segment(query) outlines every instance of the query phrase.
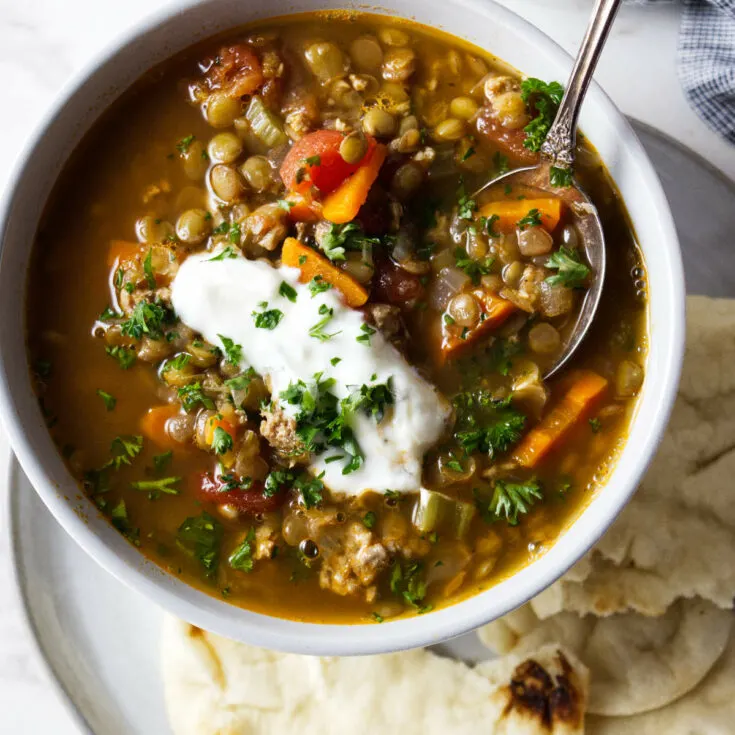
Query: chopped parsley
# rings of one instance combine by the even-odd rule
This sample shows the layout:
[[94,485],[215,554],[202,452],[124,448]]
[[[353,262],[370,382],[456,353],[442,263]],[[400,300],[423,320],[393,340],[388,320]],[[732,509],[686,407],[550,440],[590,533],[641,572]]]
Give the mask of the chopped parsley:
[[354,412],[362,411],[365,415],[373,417],[379,423],[383,420],[386,408],[394,404],[394,394],[392,381],[392,377],[389,377],[386,383],[369,385],[363,384],[351,394],[347,400],[350,410]]
[[520,514],[527,514],[535,502],[544,499],[538,481],[532,480],[522,483],[514,483],[497,480],[494,487],[492,496],[489,502],[485,502],[476,494],[476,506],[486,522],[494,522],[498,520],[506,520],[510,526],[518,525]]
[[333,357],[335,358],[331,358],[330,363],[332,366],[336,366],[338,363],[342,361],[342,358],[338,357]]
[[173,450],[169,450],[161,454],[153,456],[153,461],[154,467],[156,471],[160,471],[164,469],[172,460],[173,456]]
[[302,160],[308,165],[316,167],[317,166],[321,166],[321,159],[320,155],[314,155],[308,157]]
[[522,231],[528,227],[542,226],[540,213],[537,208],[533,208],[522,218],[517,223],[518,226]]
[[555,275],[550,276],[546,278],[546,282],[553,286],[561,285],[570,288],[578,288],[583,286],[591,270],[585,264],[580,261],[579,256],[576,250],[562,246],[558,251],[554,252],[546,263],[546,267],[558,271]]
[[137,358],[136,352],[132,347],[118,346],[108,346],[106,349],[106,354],[116,360],[122,369],[128,369],[136,362]]
[[499,215],[494,214],[489,217],[481,217],[480,220],[482,226],[486,231],[489,236],[495,238],[500,237],[500,233],[496,232],[494,227],[496,222],[500,219]]
[[602,425],[600,419],[596,417],[589,419],[589,424],[591,428],[592,433],[596,434],[600,432],[602,428]]
[[456,395],[453,400],[456,416],[454,437],[467,454],[481,452],[492,458],[498,453],[506,451],[520,439],[525,426],[526,419],[524,415],[512,406],[512,398],[494,399],[488,391],[481,390],[463,392]]
[[247,476],[243,478],[237,477],[234,473],[230,472],[231,473],[221,474],[219,478],[221,485],[220,491],[223,492],[242,491],[246,491],[251,489],[253,481],[251,477]]
[[377,623],[383,623],[384,621],[384,617],[380,615],[380,614],[376,612],[372,612],[371,615],[372,619]]
[[573,182],[573,174],[572,169],[567,169],[554,166],[550,166],[550,182],[553,187],[561,188],[570,187]]
[[363,517],[362,521],[364,526],[369,529],[373,529],[377,522],[377,514],[373,511],[367,511]]
[[392,570],[390,580],[390,589],[395,595],[414,608],[423,609],[420,604],[425,598],[427,591],[427,585],[423,575],[423,562],[407,562],[403,564],[396,561]]
[[149,493],[149,499],[154,500],[159,498],[161,494],[178,495],[180,491],[175,487],[180,481],[181,477],[167,477],[165,478],[155,479],[132,482],[130,484],[133,489]]
[[109,321],[117,318],[120,315],[111,308],[112,307],[107,306],[100,315],[99,318],[102,321]]
[[215,426],[211,443],[211,447],[216,455],[223,455],[232,450],[234,445],[233,436],[220,426]]
[[130,523],[125,502],[122,498],[110,511],[110,517],[112,524],[118,531],[124,535],[127,535],[131,530]]
[[350,222],[342,225],[332,223],[329,229],[322,237],[319,246],[325,255],[332,261],[345,260],[345,251],[361,251],[365,248],[380,243],[380,238],[367,236],[357,222]]
[[146,277],[146,281],[149,289],[154,290],[156,287],[156,281],[152,264],[152,248],[149,248],[148,253],[143,263],[144,269],[144,273]]
[[299,493],[304,506],[308,509],[316,507],[322,503],[324,486],[322,479],[324,475],[323,471],[320,475],[313,477],[305,472],[296,478],[294,487]]
[[460,183],[457,192],[457,216],[461,219],[472,220],[478,208],[477,202],[467,194],[464,179],[460,177]]
[[251,527],[247,533],[243,541],[233,550],[228,559],[229,565],[233,569],[247,573],[252,571],[254,564],[253,556],[255,537],[255,530]]
[[495,260],[491,257],[487,257],[480,260],[476,260],[470,257],[465,249],[461,247],[457,247],[454,251],[456,266],[467,274],[471,278],[474,285],[478,285],[480,281],[481,276],[489,274]]
[[510,168],[509,164],[509,160],[507,156],[497,151],[493,157],[494,175],[497,177],[509,172]]
[[[213,230],[212,234],[216,236],[217,235],[225,235],[229,232],[230,226],[229,222],[225,220],[218,225]],[[227,247],[224,249],[227,250]],[[232,250],[232,248],[229,249]]]
[[263,489],[263,495],[266,497],[271,497],[280,491],[284,486],[291,485],[294,481],[295,477],[293,473],[287,470],[272,470],[266,478]]
[[333,309],[322,303],[319,308],[318,313],[324,317],[310,328],[308,334],[312,337],[321,341],[327,341],[341,332],[326,333],[324,330],[325,326],[331,321],[334,315]]
[[192,411],[199,406],[211,410],[215,408],[214,400],[205,395],[202,389],[201,383],[197,381],[177,388],[177,393],[184,409],[187,413]]
[[144,335],[155,341],[162,338],[164,325],[171,323],[174,318],[173,313],[169,308],[157,301],[151,302],[143,300],[136,304],[129,318],[121,324],[121,332],[123,336],[128,336],[139,341]]
[[239,256],[236,251],[232,246],[228,245],[223,249],[216,255],[208,259],[207,263],[208,262],[222,261],[226,259],[235,259]]
[[536,78],[528,78],[521,83],[521,95],[524,102],[535,111],[535,116],[524,129],[526,136],[523,145],[533,151],[539,151],[547,135],[562,99],[564,92],[563,86],[557,82],[548,83]]
[[264,310],[260,312],[253,311],[252,315],[255,321],[256,328],[272,330],[276,328],[284,316],[283,312],[277,309],[267,309],[267,302],[261,302],[260,306]]
[[218,336],[222,343],[227,364],[228,363],[235,366],[239,365],[242,358],[242,346],[236,343],[231,339],[218,333]]
[[240,224],[234,221],[229,228],[228,237],[229,242],[233,244],[239,244],[240,242],[242,233]]
[[332,288],[331,284],[324,280],[321,275],[316,275],[311,280],[308,285],[308,287],[312,295],[312,298]]
[[370,342],[371,336],[375,334],[376,330],[368,325],[367,323],[363,323],[360,328],[361,334],[356,337],[356,341],[369,346]]
[[462,163],[468,159],[476,154],[474,147],[469,146],[463,155],[461,159]]
[[251,366],[243,373],[233,378],[225,380],[224,384],[233,391],[244,391],[248,389],[253,379],[257,377],[256,371]]
[[111,468],[117,470],[124,466],[130,466],[133,460],[139,455],[142,450],[143,444],[143,437],[134,435],[123,435],[117,437],[112,441],[110,450],[112,455],[110,460],[105,464],[103,469]]
[[176,147],[180,154],[185,154],[189,148],[196,138],[195,136],[190,134],[179,141],[176,145]]
[[201,515],[185,519],[178,529],[176,542],[179,547],[198,561],[203,568],[206,576],[211,578],[215,575],[219,562],[220,549],[223,533],[222,525],[215,518],[205,511]]
[[293,303],[297,302],[297,292],[291,285],[284,281],[282,281],[279,287],[279,294]]
[[294,203],[288,201],[283,199],[279,199],[276,203],[282,209],[288,213],[293,207]]
[[188,353],[183,352],[165,362],[162,368],[162,372],[167,372],[172,369],[179,371],[183,370],[190,361],[192,356]]
[[117,400],[114,396],[98,388],[97,394],[103,401],[107,410],[107,411],[111,411],[115,408]]

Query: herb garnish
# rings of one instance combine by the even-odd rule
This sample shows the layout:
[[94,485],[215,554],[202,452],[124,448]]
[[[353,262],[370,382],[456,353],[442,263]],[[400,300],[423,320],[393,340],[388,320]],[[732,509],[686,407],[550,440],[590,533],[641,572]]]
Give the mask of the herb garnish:
[[176,145],[176,147],[180,154],[185,154],[188,150],[190,146],[194,141],[196,139],[194,135],[190,134],[179,141]]
[[461,219],[472,220],[478,208],[477,202],[467,194],[464,180],[461,176],[457,194],[457,207],[458,205],[457,216]]
[[524,129],[526,136],[523,145],[533,151],[539,151],[548,133],[564,93],[564,88],[560,83],[556,82],[547,83],[537,78],[528,78],[521,83],[521,95],[524,102],[535,110],[536,115]]
[[271,330],[276,328],[284,316],[283,312],[277,309],[267,309],[267,302],[262,302],[258,305],[264,310],[260,312],[253,311],[252,315],[255,321],[256,328],[261,328]]
[[421,608],[420,604],[425,598],[427,591],[427,585],[423,575],[423,562],[407,562],[403,564],[396,561],[391,574],[390,587],[392,592],[411,606],[424,611],[429,611],[425,608]]
[[517,225],[522,231],[528,227],[542,226],[540,213],[537,208],[533,208],[522,218],[517,223]]
[[512,398],[494,399],[488,391],[478,390],[459,393],[452,400],[457,416],[454,437],[467,454],[481,452],[492,458],[499,452],[505,452],[520,439],[525,425],[525,416],[512,406]]
[[321,275],[316,275],[311,280],[308,285],[308,287],[312,295],[312,298],[319,294],[327,291],[332,288],[331,284],[324,280]]
[[325,304],[321,304],[319,308],[318,313],[324,317],[311,327],[308,332],[308,335],[321,341],[326,341],[341,333],[340,331],[330,333],[326,333],[323,328],[331,321],[334,315],[334,310]]
[[153,456],[153,460],[154,468],[158,471],[163,470],[171,461],[173,457],[173,450],[169,450],[161,454]]
[[210,409],[214,409],[215,405],[213,400],[204,394],[201,383],[197,381],[177,388],[177,393],[184,409],[188,413],[195,409],[200,403],[203,408]]
[[153,340],[159,340],[163,335],[162,329],[164,325],[172,323],[174,319],[173,312],[159,301],[150,302],[143,299],[136,304],[129,318],[121,324],[121,332],[123,336],[128,336],[139,341],[145,334]]
[[345,260],[345,251],[360,251],[367,247],[380,243],[380,238],[367,236],[357,222],[350,222],[342,225],[331,224],[329,231],[324,234],[318,244],[323,253],[332,261]]
[[242,346],[236,343],[231,339],[221,334],[217,334],[222,343],[227,363],[235,366],[239,366],[242,356]]
[[164,478],[131,482],[130,484],[133,489],[149,493],[149,499],[154,500],[159,498],[161,494],[178,495],[180,491],[174,486],[181,481],[181,477],[168,477]]
[[223,455],[232,450],[234,445],[233,438],[229,432],[228,432],[220,426],[216,426],[213,433],[211,444],[212,450],[218,455]]
[[512,526],[518,525],[518,516],[529,512],[532,505],[543,497],[539,483],[533,479],[523,483],[514,483],[497,480],[494,487],[491,500],[487,503],[481,500],[476,490],[476,505],[486,523],[504,519]]
[[115,408],[117,400],[114,396],[98,388],[97,394],[103,401],[106,407],[107,411],[111,411]]
[[282,281],[279,287],[279,295],[287,299],[293,303],[297,302],[297,291],[289,284],[285,281]]
[[255,536],[255,530],[251,527],[240,545],[236,547],[230,555],[228,560],[230,567],[236,570],[248,573],[252,571],[254,564],[252,556],[254,548]]
[[216,572],[219,561],[220,548],[223,532],[221,524],[207,512],[203,512],[200,516],[186,518],[177,531],[177,545],[183,550],[199,561],[203,568],[207,577],[213,577]]
[[363,323],[360,328],[361,334],[356,337],[356,341],[369,346],[371,337],[376,333],[376,330],[371,327],[366,323]]
[[156,281],[153,269],[152,262],[152,248],[149,248],[148,253],[145,258],[143,263],[144,269],[144,273],[146,277],[146,281],[149,289],[154,290],[156,287]]
[[573,182],[572,168],[567,169],[554,166],[550,166],[550,182],[553,187],[561,188],[570,187]]
[[137,361],[137,355],[135,350],[131,347],[119,346],[108,346],[106,349],[106,354],[117,360],[122,369],[128,369]]
[[553,286],[561,285],[570,288],[578,288],[583,286],[590,272],[589,268],[579,260],[579,256],[576,250],[562,246],[559,250],[553,253],[545,264],[547,268],[557,270],[556,274],[545,278],[546,282]]
[[481,276],[489,274],[495,259],[488,257],[479,260],[472,259],[464,248],[458,246],[454,251],[455,262],[457,267],[466,273],[471,278],[473,285],[478,285],[480,281]]
[[363,517],[362,521],[364,526],[369,529],[373,529],[376,524],[377,520],[377,514],[373,511],[367,511]]
[[229,245],[223,249],[216,255],[208,259],[207,262],[211,262],[222,261],[226,259],[236,259],[238,255],[234,248]]
[[386,408],[394,404],[393,379],[389,377],[386,383],[369,385],[363,384],[350,395],[344,402],[352,412],[362,411],[365,415],[373,417],[379,423],[383,420]]

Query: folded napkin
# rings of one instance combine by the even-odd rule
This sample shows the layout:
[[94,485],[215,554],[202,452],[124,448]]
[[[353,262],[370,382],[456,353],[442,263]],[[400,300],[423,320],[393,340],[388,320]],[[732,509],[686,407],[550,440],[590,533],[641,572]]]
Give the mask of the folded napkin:
[[[683,0],[682,20],[678,48],[678,75],[689,102],[703,120],[714,130],[735,144],[735,0]],[[650,4],[668,2],[673,0],[632,0],[633,4]]]

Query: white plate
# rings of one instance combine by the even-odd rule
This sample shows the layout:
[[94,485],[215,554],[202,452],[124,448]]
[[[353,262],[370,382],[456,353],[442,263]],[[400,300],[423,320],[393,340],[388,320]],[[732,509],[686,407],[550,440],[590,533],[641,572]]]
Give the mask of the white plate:
[[[40,652],[82,730],[95,735],[170,735],[164,710],[158,660],[158,635],[163,614],[157,607],[107,574],[71,540],[53,519],[13,459],[10,466],[9,489],[9,513],[16,580],[29,625]],[[676,219],[684,255],[689,292],[721,296],[735,296],[735,258],[729,250],[730,234],[735,230],[735,185],[694,153],[643,124],[635,127],[659,172]],[[485,656],[473,633],[441,646],[441,652],[472,661]]]

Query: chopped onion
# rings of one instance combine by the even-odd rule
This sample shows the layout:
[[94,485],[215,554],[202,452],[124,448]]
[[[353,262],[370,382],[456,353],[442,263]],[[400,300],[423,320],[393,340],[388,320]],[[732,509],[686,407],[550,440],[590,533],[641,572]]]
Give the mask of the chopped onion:
[[434,283],[430,296],[431,306],[435,309],[440,311],[445,309],[451,297],[463,289],[470,281],[470,277],[462,271],[454,267],[447,267],[440,271]]

